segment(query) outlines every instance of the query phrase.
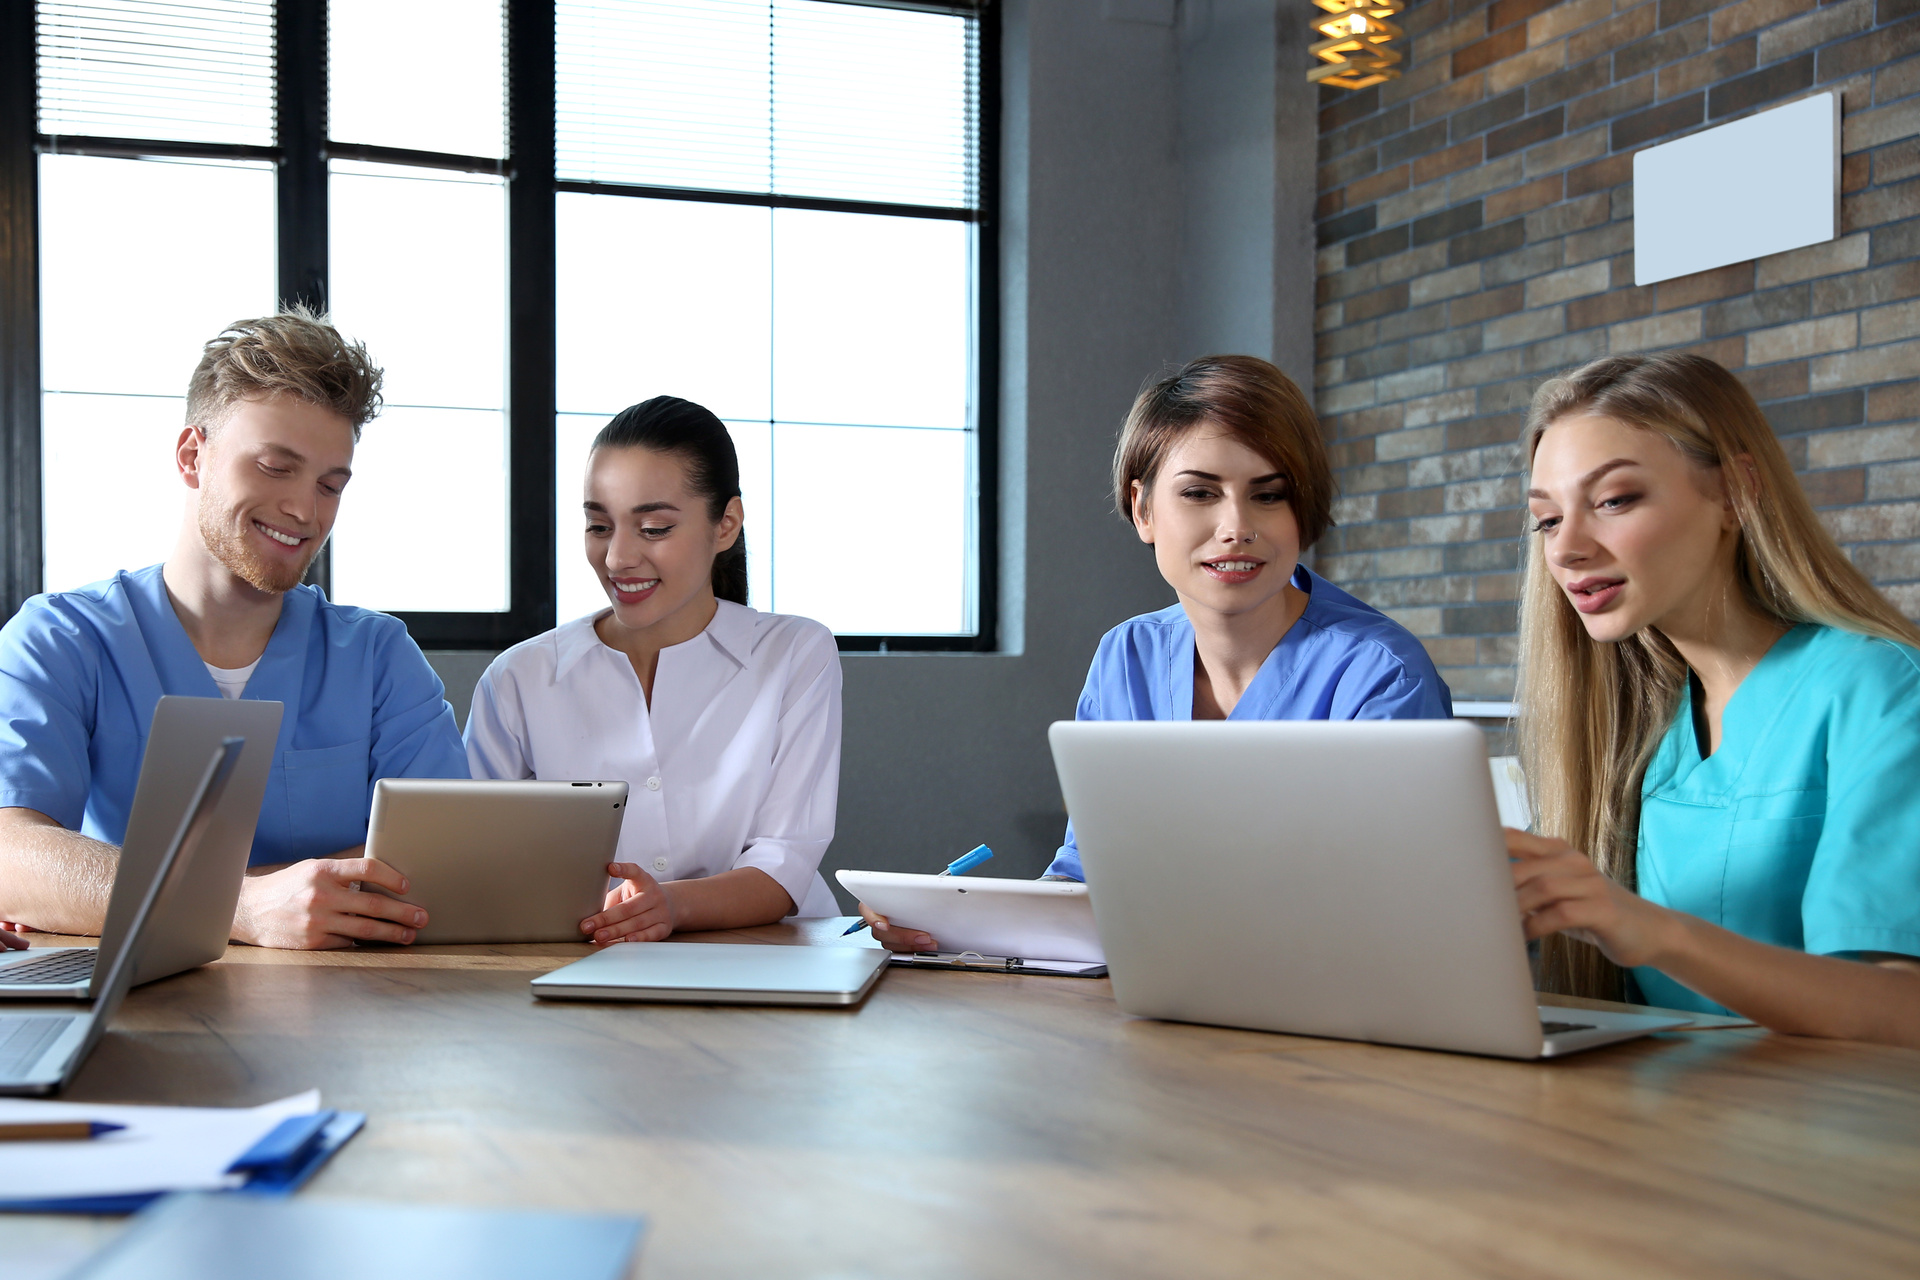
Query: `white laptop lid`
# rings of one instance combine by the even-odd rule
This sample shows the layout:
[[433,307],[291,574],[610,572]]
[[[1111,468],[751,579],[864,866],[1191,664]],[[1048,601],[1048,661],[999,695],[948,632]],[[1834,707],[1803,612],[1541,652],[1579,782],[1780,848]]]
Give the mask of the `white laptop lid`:
[[1129,1012],[1154,1017],[1521,1057],[1541,1052],[1539,1018],[1480,730],[1459,721],[1366,722],[1078,722],[1053,724],[1050,738],[1119,1004]]

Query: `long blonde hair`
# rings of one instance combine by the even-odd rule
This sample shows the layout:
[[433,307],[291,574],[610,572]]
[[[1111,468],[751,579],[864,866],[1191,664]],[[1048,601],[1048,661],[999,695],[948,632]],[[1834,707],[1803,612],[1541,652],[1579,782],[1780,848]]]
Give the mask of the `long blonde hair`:
[[[1598,415],[1652,432],[1671,442],[1695,467],[1719,472],[1737,520],[1736,576],[1748,604],[1785,624],[1813,622],[1920,646],[1920,630],[1897,611],[1849,560],[1819,521],[1757,402],[1740,382],[1716,362],[1694,354],[1609,356],[1542,385],[1533,398],[1523,441],[1529,468],[1545,431],[1559,418],[1574,413]],[[1604,872],[1628,888],[1635,887],[1640,791],[1647,764],[1675,716],[1688,683],[1688,666],[1664,636],[1649,628],[1616,643],[1593,642],[1549,570],[1540,538],[1528,538],[1520,614],[1519,743],[1538,833],[1558,837],[1589,853]],[[1621,974],[1595,947],[1556,933],[1543,941],[1541,987],[1568,994],[1620,998]]]

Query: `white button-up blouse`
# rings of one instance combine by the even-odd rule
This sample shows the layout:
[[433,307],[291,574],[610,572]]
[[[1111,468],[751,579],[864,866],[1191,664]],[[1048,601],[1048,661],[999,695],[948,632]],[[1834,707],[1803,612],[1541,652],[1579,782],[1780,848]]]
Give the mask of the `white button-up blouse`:
[[800,916],[837,916],[839,908],[817,870],[834,832],[841,744],[841,672],[835,640],[827,627],[806,618],[764,613],[722,600],[711,623],[699,636],[660,652],[650,709],[628,657],[603,643],[592,627],[598,615],[579,619],[506,650],[489,666],[475,690],[465,737],[473,777],[627,781],[630,795],[618,845],[618,860],[640,864],[661,881],[699,878],[742,867],[759,868],[789,892]]

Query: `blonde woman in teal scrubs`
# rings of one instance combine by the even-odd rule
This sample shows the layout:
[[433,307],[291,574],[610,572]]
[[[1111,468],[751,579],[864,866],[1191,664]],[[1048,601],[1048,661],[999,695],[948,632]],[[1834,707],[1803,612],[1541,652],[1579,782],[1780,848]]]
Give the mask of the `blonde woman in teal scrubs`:
[[1521,743],[1536,811],[1536,834],[1508,833],[1527,937],[1542,938],[1543,986],[1567,993],[1638,998],[1654,1005],[1739,1014],[1784,1033],[1920,1045],[1920,631],[1875,591],[1819,523],[1756,402],[1727,370],[1699,356],[1611,357],[1544,385],[1535,397],[1527,433],[1531,538],[1522,607]]

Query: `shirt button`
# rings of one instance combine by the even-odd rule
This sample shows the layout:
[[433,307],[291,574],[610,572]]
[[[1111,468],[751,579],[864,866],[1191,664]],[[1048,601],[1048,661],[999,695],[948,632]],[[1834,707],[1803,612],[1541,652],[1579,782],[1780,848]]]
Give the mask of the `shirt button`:
[[668,859],[664,857],[658,857],[653,862],[654,870],[663,872],[667,870],[670,864]]
[[661,786],[661,779],[657,776],[653,776],[646,779],[645,784],[646,789],[653,791],[658,791]]

